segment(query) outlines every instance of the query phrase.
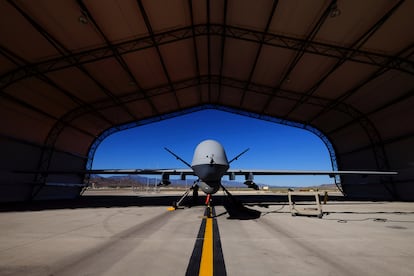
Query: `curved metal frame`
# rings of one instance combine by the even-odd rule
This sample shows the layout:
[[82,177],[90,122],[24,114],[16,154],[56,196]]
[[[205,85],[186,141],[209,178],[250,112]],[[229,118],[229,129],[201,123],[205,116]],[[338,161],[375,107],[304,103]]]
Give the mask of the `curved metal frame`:
[[[337,160],[334,147],[327,136],[326,136],[318,129],[312,126],[279,118],[259,114],[221,105],[208,104],[200,106],[186,109],[177,112],[169,113],[164,115],[142,120],[113,127],[106,130],[91,144],[88,155],[88,160],[85,168],[88,170],[92,169],[93,161],[96,151],[102,141],[111,135],[117,132],[137,127],[167,119],[176,117],[200,111],[208,109],[217,110],[262,120],[274,123],[288,126],[302,129],[312,133],[322,140],[326,147],[329,153],[332,167],[333,170],[338,170]],[[340,176],[334,177],[335,184],[339,190],[343,193]],[[89,182],[89,175],[85,179],[85,183]]]

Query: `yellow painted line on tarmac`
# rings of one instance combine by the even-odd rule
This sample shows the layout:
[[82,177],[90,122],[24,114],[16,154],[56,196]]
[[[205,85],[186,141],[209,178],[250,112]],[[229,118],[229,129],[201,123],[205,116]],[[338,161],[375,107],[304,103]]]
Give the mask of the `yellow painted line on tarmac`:
[[204,237],[202,252],[201,261],[200,265],[199,276],[212,276],[213,274],[213,222],[213,218],[209,217],[206,218],[206,223]]
[[205,210],[194,247],[185,275],[190,276],[199,275],[204,276],[223,275],[227,275],[224,260],[217,220],[215,216],[215,212],[214,207],[208,206]]

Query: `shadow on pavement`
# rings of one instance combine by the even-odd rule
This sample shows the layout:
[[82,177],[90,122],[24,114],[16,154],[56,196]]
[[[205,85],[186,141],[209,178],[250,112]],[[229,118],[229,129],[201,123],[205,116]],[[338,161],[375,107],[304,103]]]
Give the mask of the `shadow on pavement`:
[[[180,199],[180,195],[138,195],[85,195],[75,199],[48,200],[25,202],[20,202],[0,203],[0,212],[19,211],[38,211],[43,210],[66,209],[99,208],[146,206],[170,206],[175,202]],[[239,202],[249,206],[262,206],[275,205],[287,202],[287,195],[273,195],[260,194],[256,195],[232,195]],[[255,210],[249,212],[250,209],[244,206],[239,208],[229,207],[229,200],[227,196],[223,195],[213,195],[213,205],[222,205],[230,209],[229,214],[238,217],[237,213],[244,212],[255,217]],[[191,195],[183,201],[183,206],[195,206]],[[202,205],[205,201],[205,196],[199,196],[198,205]],[[338,200],[343,201],[345,197],[330,197],[329,200]],[[300,201],[308,201],[313,198],[304,196]]]

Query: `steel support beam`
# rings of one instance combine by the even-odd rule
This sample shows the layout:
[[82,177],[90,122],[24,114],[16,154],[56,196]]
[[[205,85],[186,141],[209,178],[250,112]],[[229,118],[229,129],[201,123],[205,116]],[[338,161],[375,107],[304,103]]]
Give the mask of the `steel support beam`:
[[[151,107],[155,115],[159,113],[153,102],[149,100],[147,95],[145,95],[141,86],[135,77],[127,64],[116,48],[112,44],[100,27],[89,10],[88,9],[82,0],[76,0],[81,9],[83,14],[87,17],[88,21],[91,21],[95,28],[101,36],[105,42],[109,49],[111,49],[114,57],[118,63],[126,73],[132,82],[137,86],[139,91],[144,94],[147,101]],[[127,106],[125,106],[124,109],[131,117],[137,120],[136,116],[131,112]],[[99,87],[105,91],[108,90],[100,84],[94,79],[94,80],[99,86]],[[112,92],[110,97],[114,97],[114,101],[117,101],[117,98],[112,95]],[[93,79],[93,77],[88,73],[86,74]]]
[[159,48],[159,43],[157,43],[155,36],[155,34],[153,30],[148,16],[145,10],[145,8],[141,0],[137,0],[137,4],[145,23],[148,32],[154,48],[155,48],[157,53],[165,75],[170,86],[175,98],[176,102],[178,108],[180,108],[180,103],[176,93],[172,82],[167,68],[165,64],[164,59],[161,52]]
[[[350,48],[354,50],[354,51],[358,51],[380,28],[395,12],[402,4],[406,0],[401,0],[395,5],[372,26],[357,39],[353,42]],[[291,113],[298,109],[302,104],[306,102],[308,96],[316,92],[319,87],[324,83],[327,78],[331,75],[339,68],[349,59],[348,56],[343,56],[326,72],[324,74],[309,90],[305,92],[303,96],[287,113],[284,117],[289,117]],[[351,51],[349,54],[350,55],[354,54]]]
[[[405,101],[414,96],[414,91],[408,91],[408,92],[401,96],[389,102],[388,103],[378,107],[371,111],[363,114],[362,116],[369,117],[388,108],[396,105],[404,101]],[[362,117],[358,117],[340,126],[339,126],[332,130],[328,132],[328,135],[333,135],[337,132],[342,130],[352,125],[359,123],[359,122]]]
[[296,54],[290,63],[287,69],[283,74],[273,92],[274,95],[270,96],[262,109],[262,113],[265,113],[274,97],[278,93],[283,84],[289,77],[291,73],[304,55],[307,48],[309,44],[314,38],[317,34],[322,26],[325,22],[334,7],[336,7],[336,0],[331,0],[330,4],[326,7],[324,11],[320,17],[306,37],[302,44],[300,46],[299,50],[296,51]]
[[[164,32],[155,33],[151,36],[141,37],[117,44],[113,44],[113,48],[116,49],[121,56],[130,53],[142,50],[199,36],[215,35],[222,37],[249,41],[256,43],[262,43],[265,45],[299,51],[303,50],[307,53],[340,59],[346,56],[349,61],[372,65],[381,68],[392,69],[414,75],[414,62],[406,58],[361,50],[357,50],[347,47],[313,41],[306,42],[306,40],[273,33],[260,32],[260,31],[223,24],[211,24],[208,29],[206,24],[202,24],[180,28]],[[108,58],[114,57],[114,53],[112,49],[107,46],[74,53],[45,60],[37,63],[24,65],[17,68],[0,76],[0,88],[3,88],[19,80],[24,79],[39,74],[43,74],[75,66],[93,62]],[[305,42],[308,45],[304,50],[302,46]]]
[[[188,0],[189,9],[190,13],[191,23],[192,37],[193,45],[194,57],[196,72],[197,77],[200,78],[200,65],[198,55],[198,50],[195,32],[194,15],[193,6],[192,4],[193,0]],[[198,91],[199,97],[199,102],[203,101],[202,100],[202,94],[201,90]]]
[[[211,75],[211,42],[210,25],[211,27],[210,16],[211,11],[210,8],[210,0],[206,0],[207,20],[207,25],[206,23],[207,31],[207,68],[209,78]],[[211,102],[211,83],[209,80],[208,85],[208,102]]]
[[[240,102],[240,106],[244,106],[245,96],[248,88],[250,84],[254,74],[260,55],[262,51],[263,46],[263,42],[260,42],[258,47],[252,67],[249,74],[245,88],[243,90]],[[278,0],[274,0],[273,3],[264,31],[264,33],[268,33],[269,28],[275,13],[278,4]]]
[[[21,144],[27,145],[34,148],[43,149],[44,147],[44,145],[31,141],[3,134],[0,134],[0,138],[3,139],[8,140]],[[78,158],[86,160],[88,159],[88,156],[86,156],[76,153],[68,151],[61,149],[55,149],[55,151],[61,153],[72,156]],[[95,136],[94,136],[95,138],[97,137]]]
[[[218,95],[216,101],[216,103],[219,103],[221,99],[221,95],[222,89],[221,82],[223,73],[224,63],[224,56],[226,41],[226,28],[224,28],[224,35],[221,36],[221,54],[220,59],[219,76],[220,76],[218,84]],[[224,0],[223,15],[223,26],[227,26],[227,16],[228,4],[228,0]]]
[[[69,56],[73,53],[68,49],[60,42],[48,32],[37,22],[17,5],[15,2],[8,0],[9,4],[13,6],[33,27],[39,34],[43,36],[43,38],[49,42],[56,50],[58,52],[63,56]],[[76,67],[97,85],[105,95],[112,99],[115,103],[117,99],[113,93],[106,88],[99,82],[80,64],[75,63],[71,60],[73,67]],[[43,79],[47,79],[49,84],[53,81],[46,77],[44,72],[36,71],[39,78]],[[122,107],[133,119],[134,117],[130,111],[126,107]],[[63,91],[63,89],[61,88],[58,90]],[[56,88],[57,86],[55,83],[54,85]]]

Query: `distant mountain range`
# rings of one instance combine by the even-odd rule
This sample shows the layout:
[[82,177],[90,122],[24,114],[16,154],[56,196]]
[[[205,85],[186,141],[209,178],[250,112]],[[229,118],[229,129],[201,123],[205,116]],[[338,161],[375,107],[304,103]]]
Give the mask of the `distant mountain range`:
[[[139,175],[134,175],[114,176],[104,177],[97,175],[91,175],[90,183],[94,183],[95,187],[123,187],[155,185],[160,182],[160,177],[147,177]],[[175,179],[171,178],[170,180],[171,184],[168,186],[177,187],[183,187],[191,185],[198,179],[194,178],[188,178],[187,180]],[[233,181],[229,181],[223,180],[222,183],[227,187],[247,187],[243,182]],[[262,184],[257,184],[260,186]]]
[[[115,176],[103,177],[99,175],[91,175],[90,182],[94,184],[94,187],[98,188],[103,187],[139,187],[154,186],[160,182],[160,177],[147,177],[139,175],[133,175]],[[184,187],[192,185],[197,178],[189,178],[185,180],[170,178],[171,183],[172,184],[168,186],[177,187]],[[222,180],[223,186],[231,188],[245,188],[247,187],[243,182]],[[317,187],[324,188],[334,188],[336,184],[324,184]],[[259,187],[268,186],[267,184],[256,183]],[[287,186],[278,186],[278,188],[290,188]]]

